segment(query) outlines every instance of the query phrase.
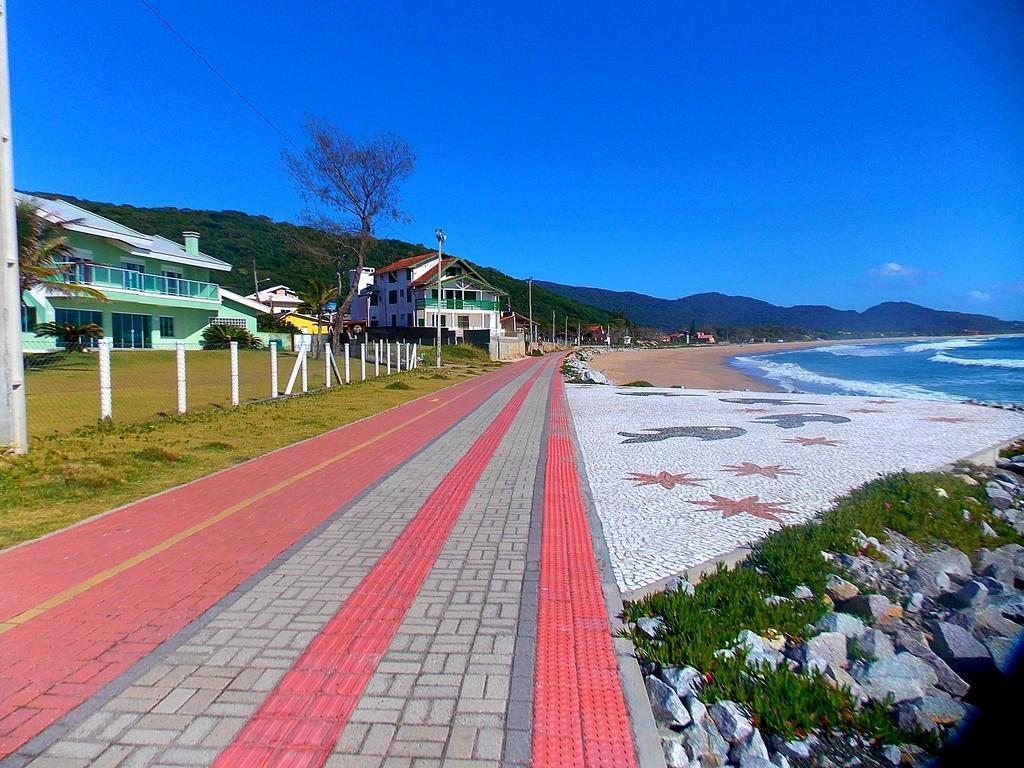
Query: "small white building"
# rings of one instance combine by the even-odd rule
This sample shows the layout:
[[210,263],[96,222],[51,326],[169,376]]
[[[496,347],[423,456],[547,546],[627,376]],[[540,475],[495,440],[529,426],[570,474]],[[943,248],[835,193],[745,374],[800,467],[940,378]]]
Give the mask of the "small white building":
[[459,333],[466,330],[487,330],[496,335],[501,335],[501,293],[482,278],[468,263],[457,257],[446,257],[442,260],[440,293],[438,297],[438,261],[436,253],[427,253],[400,260],[376,270],[367,266],[360,272],[349,270],[350,285],[357,283],[359,292],[350,309],[352,321],[365,321],[371,327],[436,327],[439,317],[441,326]]
[[273,315],[281,315],[296,311],[303,303],[295,291],[286,285],[276,285],[248,295],[245,298],[269,307]]

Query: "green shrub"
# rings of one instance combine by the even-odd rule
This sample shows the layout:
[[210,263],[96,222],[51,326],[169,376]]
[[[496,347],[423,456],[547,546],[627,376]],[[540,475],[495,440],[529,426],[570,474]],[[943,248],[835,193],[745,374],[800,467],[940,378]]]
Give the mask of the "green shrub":
[[202,332],[202,345],[204,349],[228,349],[231,342],[237,342],[239,348],[257,349],[262,347],[262,341],[249,332],[246,328],[232,325],[211,324]]
[[654,387],[649,381],[643,380],[635,380],[622,385],[628,387]]
[[413,388],[410,385],[404,381],[398,380],[386,385],[384,388],[394,390],[409,390]]

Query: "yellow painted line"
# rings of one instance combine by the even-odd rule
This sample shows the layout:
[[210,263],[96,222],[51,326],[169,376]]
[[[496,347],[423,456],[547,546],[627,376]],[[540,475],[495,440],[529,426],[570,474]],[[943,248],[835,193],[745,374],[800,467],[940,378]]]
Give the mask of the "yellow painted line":
[[0,623],[0,635],[66,602],[98,585],[220,522],[248,506],[269,496],[401,430],[459,399],[484,386],[486,382],[481,382],[454,396],[441,405],[436,406],[412,418],[292,476],[266,488],[139,553],[56,594],[32,607],[13,616]]

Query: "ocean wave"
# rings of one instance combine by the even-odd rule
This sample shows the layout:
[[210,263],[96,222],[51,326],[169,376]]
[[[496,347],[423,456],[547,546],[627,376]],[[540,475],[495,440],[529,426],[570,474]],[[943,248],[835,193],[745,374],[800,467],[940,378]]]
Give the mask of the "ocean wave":
[[880,348],[880,345],[836,345],[818,348],[812,348],[806,351],[813,352],[826,352],[838,356],[867,357],[880,357],[898,354],[904,350],[891,348]]
[[1024,359],[1002,358],[991,358],[971,359],[961,358],[943,354],[936,354],[929,358],[930,361],[966,366],[975,367],[1019,369],[1024,369]]
[[987,338],[972,338],[968,339],[956,339],[932,342],[910,344],[902,350],[906,352],[914,352],[939,351],[962,348],[970,348],[990,339]]
[[808,384],[832,390],[839,393],[910,399],[921,399],[957,402],[963,398],[911,384],[901,384],[872,381],[862,381],[836,378],[815,373],[793,363],[779,363],[768,360],[749,357],[736,357],[735,362],[758,368],[765,377],[777,383],[787,391],[792,392],[800,391],[799,384]]

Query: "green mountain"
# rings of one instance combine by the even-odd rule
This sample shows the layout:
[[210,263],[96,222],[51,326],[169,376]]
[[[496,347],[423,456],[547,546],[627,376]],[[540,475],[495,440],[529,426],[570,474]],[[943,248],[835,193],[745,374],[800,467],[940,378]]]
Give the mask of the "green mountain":
[[[285,284],[300,290],[314,277],[333,284],[336,280],[335,255],[348,253],[335,239],[309,226],[274,221],[268,217],[231,210],[218,211],[158,207],[152,208],[93,201],[50,192],[30,192],[40,197],[59,198],[146,234],[157,234],[179,242],[183,231],[192,230],[200,232],[200,246],[203,252],[232,264],[232,271],[218,279],[225,288],[244,294],[254,292],[253,260],[262,286]],[[533,284],[533,316],[548,328],[553,310],[560,329],[568,316],[571,324],[605,324],[613,319],[614,313],[556,294]],[[511,307],[525,315],[529,312],[527,282],[473,262],[481,275],[506,294]],[[397,260],[431,250],[429,246],[393,239],[376,240],[367,260],[369,266],[380,267]]]

